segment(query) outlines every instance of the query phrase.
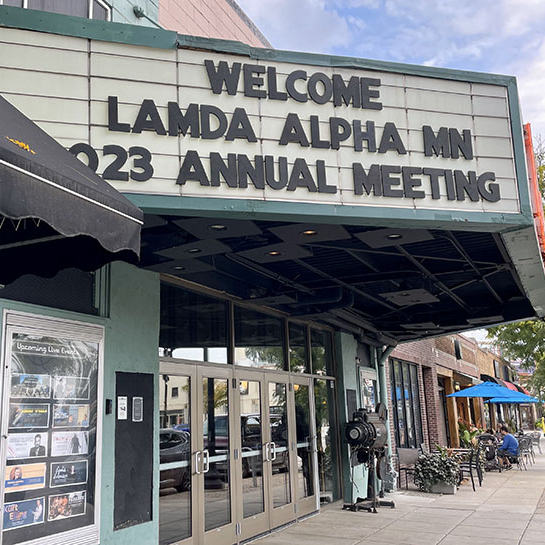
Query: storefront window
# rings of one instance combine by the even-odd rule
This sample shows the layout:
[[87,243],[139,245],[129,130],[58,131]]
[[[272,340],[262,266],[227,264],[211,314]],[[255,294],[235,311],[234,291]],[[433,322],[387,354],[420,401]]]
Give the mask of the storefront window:
[[333,346],[331,332],[326,331],[311,329],[311,350],[312,372],[319,375],[333,375]]
[[209,297],[166,283],[161,283],[161,305],[160,356],[170,357],[203,362],[228,363],[227,337],[227,303],[223,301]]
[[304,325],[289,322],[289,346],[290,368],[291,372],[297,372],[302,373],[309,372],[308,366],[309,368],[307,345],[306,341],[307,337],[306,333],[307,329]]
[[391,360],[390,366],[391,378],[392,402],[393,406],[396,442],[399,447],[416,448],[423,442],[423,436],[420,405],[417,367],[412,364],[395,360]]
[[105,21],[110,19],[111,8],[102,0],[7,0],[0,0],[0,5],[5,5],[67,15],[96,19]]
[[[2,435],[6,437],[2,531],[2,545],[10,545],[38,539],[90,526],[95,523],[95,488],[98,417],[97,412],[99,353],[99,341],[83,340],[80,335],[31,333],[13,329],[8,336],[6,350],[6,372],[8,403],[9,409],[2,420]],[[54,543],[66,543],[60,536]]]
[[274,316],[261,313],[247,308],[235,306],[234,312],[235,354],[235,363],[238,365],[270,369],[285,370],[285,364],[283,320]]

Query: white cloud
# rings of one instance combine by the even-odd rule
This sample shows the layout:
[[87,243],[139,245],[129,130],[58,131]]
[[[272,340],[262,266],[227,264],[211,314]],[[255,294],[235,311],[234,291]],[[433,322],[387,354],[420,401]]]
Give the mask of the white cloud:
[[334,9],[330,9],[323,0],[299,0],[295,2],[291,0],[240,0],[238,3],[276,48],[303,51],[328,53],[337,47],[348,47],[353,39],[353,34],[347,18],[342,16]]
[[524,119],[533,123],[533,132],[545,134],[545,42],[542,29],[545,25],[545,0],[434,0],[237,0],[243,8],[276,48],[348,55],[403,62],[517,75]]

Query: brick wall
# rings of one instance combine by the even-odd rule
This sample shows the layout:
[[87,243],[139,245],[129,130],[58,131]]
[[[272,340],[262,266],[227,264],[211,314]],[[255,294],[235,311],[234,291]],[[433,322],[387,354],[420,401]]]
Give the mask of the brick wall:
[[257,47],[271,47],[267,40],[244,13],[234,0],[161,0],[159,6],[159,24],[165,28],[182,34],[239,41]]

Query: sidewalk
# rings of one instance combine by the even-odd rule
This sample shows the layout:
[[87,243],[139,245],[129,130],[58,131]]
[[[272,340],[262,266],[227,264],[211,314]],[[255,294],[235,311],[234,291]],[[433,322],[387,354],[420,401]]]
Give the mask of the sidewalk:
[[473,492],[470,484],[463,484],[455,496],[441,496],[403,490],[386,496],[396,502],[396,509],[381,508],[378,514],[371,514],[364,511],[356,513],[341,510],[342,503],[337,503],[322,509],[320,514],[256,541],[258,545],[417,545],[457,545],[468,543],[475,545],[545,545],[545,455],[537,454],[536,464],[529,466],[528,471],[520,471],[516,468],[500,474],[496,471],[485,474],[482,487]]

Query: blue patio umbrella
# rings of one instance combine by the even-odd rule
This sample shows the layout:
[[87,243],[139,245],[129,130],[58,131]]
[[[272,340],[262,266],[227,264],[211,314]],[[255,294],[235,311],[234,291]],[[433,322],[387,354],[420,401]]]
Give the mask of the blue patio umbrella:
[[525,393],[526,398],[514,399],[510,399],[502,397],[498,397],[489,399],[488,402],[493,403],[504,404],[509,404],[513,403],[518,404],[522,404],[539,403],[539,400],[531,396],[527,396]]
[[450,394],[446,397],[454,397],[485,398],[490,398],[501,397],[501,398],[512,397],[508,394],[514,394],[514,392],[505,387],[493,382],[485,382]]

